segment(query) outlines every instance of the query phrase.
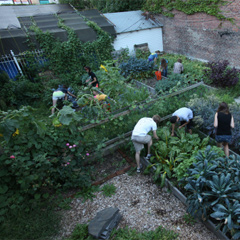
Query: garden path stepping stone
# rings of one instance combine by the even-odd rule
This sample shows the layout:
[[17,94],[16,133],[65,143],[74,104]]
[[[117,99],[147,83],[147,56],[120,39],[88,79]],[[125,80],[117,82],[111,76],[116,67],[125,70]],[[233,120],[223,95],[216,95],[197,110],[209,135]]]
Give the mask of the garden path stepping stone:
[[98,212],[96,216],[89,224],[88,228],[89,234],[98,239],[108,239],[110,235],[112,230],[119,222],[122,216],[120,215],[119,210],[118,208],[109,207]]

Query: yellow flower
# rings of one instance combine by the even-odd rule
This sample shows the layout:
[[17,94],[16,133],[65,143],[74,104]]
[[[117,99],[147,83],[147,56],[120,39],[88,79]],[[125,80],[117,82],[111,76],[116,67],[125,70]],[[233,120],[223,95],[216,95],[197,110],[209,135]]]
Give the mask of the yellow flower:
[[105,66],[101,65],[100,64],[100,68],[104,69],[106,71],[104,72],[108,72]]
[[56,127],[61,127],[62,126],[61,122],[60,124],[54,125]]
[[15,129],[17,130],[11,135],[15,137],[17,135],[19,135],[19,129]]

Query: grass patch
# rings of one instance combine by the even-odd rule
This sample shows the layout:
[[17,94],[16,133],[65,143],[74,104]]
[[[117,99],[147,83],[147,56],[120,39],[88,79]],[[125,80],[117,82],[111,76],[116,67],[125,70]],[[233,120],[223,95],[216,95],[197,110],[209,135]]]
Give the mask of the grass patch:
[[[127,227],[115,230],[111,233],[111,238],[110,236],[109,240],[172,240],[177,239],[178,235],[178,234],[173,231],[169,230],[167,230],[160,226],[154,231],[146,231],[142,233],[134,229],[130,229]],[[88,226],[85,224],[77,224],[71,236],[67,239],[65,240],[92,240],[95,239],[88,235]]]
[[116,193],[116,186],[115,188],[114,184],[105,184],[102,188],[101,190],[104,196],[110,197]]

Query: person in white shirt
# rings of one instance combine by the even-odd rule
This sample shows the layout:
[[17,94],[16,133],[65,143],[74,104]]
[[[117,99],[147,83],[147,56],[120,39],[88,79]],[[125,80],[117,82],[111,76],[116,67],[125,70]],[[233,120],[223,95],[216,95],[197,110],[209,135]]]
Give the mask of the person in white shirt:
[[184,68],[183,67],[181,58],[180,60],[179,58],[175,64],[174,62],[174,66],[173,73],[178,73],[179,74],[183,73]]
[[148,153],[146,159],[150,159],[151,153],[150,155],[150,150],[152,143],[152,138],[148,133],[149,131],[153,131],[153,137],[158,140],[159,139],[156,133],[157,128],[157,124],[159,123],[161,119],[159,115],[155,115],[151,118],[145,117],[140,119],[135,126],[132,132],[132,136],[131,139],[134,145],[136,151],[135,156],[136,161],[137,165],[137,172],[139,173],[141,172],[140,159],[140,153],[143,148],[144,148],[144,144],[148,144]]
[[174,136],[174,132],[176,123],[180,121],[180,124],[179,129],[186,126],[188,130],[189,133],[192,134],[192,129],[193,125],[192,121],[193,117],[193,113],[191,109],[184,107],[179,109],[173,113],[171,119],[170,117],[170,121],[172,124],[172,134],[170,135]]

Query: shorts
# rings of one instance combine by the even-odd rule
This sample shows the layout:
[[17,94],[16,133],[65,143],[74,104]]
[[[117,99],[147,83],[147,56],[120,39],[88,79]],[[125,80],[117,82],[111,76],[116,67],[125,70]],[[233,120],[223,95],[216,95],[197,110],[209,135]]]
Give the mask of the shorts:
[[149,135],[145,135],[147,136],[132,136],[132,138],[131,139],[134,145],[136,152],[140,152],[144,147],[144,144],[146,144],[150,142],[151,140],[151,136]]
[[93,85],[91,86],[94,87],[99,88],[99,84],[98,83]]
[[[193,127],[193,119],[190,119],[188,124],[186,125],[187,129],[192,129]],[[185,121],[181,121],[180,124],[182,125],[187,122]]]
[[54,100],[63,99],[65,97],[65,93],[64,93],[61,91],[54,91],[53,93],[52,100]]
[[232,135],[215,135],[215,139],[218,143],[225,142],[230,143],[232,140]]

